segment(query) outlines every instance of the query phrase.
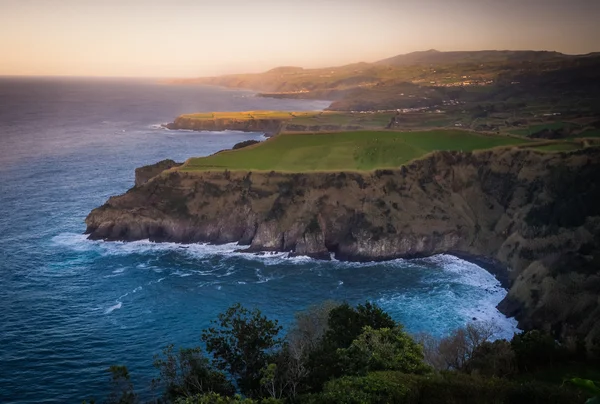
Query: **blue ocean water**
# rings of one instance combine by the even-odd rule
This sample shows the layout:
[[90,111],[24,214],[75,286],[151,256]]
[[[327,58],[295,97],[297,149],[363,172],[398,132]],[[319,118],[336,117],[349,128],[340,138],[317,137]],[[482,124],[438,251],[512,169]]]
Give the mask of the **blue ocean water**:
[[198,86],[173,86],[149,80],[50,78],[0,78],[0,403],[79,403],[84,399],[105,397],[108,386],[107,367],[115,363],[129,366],[135,384],[145,397],[153,397],[148,385],[155,374],[151,360],[165,345],[198,346],[200,333],[217,314],[236,301],[259,309],[289,326],[295,312],[327,299],[353,302],[376,301],[412,332],[426,331],[439,336],[473,319],[497,321],[507,337],[515,330],[515,321],[503,317],[494,307],[506,294],[494,277],[477,266],[450,256],[365,264],[317,261],[302,257],[288,258],[283,254],[260,256],[235,253],[236,246],[157,244],[148,242],[116,243],[89,241],[83,236],[85,216],[112,195],[123,193],[134,184],[134,168],[168,158],[181,161],[192,156],[208,155],[246,139],[263,139],[262,134],[168,131],[158,127],[181,113],[220,110],[308,110],[326,108],[327,102],[265,99],[254,97],[253,93]]

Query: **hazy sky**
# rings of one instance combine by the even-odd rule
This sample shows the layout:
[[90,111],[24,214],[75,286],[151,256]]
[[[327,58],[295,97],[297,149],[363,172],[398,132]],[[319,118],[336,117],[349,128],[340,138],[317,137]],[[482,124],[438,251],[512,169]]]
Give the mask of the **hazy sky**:
[[440,50],[515,49],[557,50],[566,53],[586,53],[600,50],[600,0],[267,0],[0,0],[0,75],[68,75],[173,77],[261,71],[280,65],[319,67],[362,61],[369,62],[403,53],[434,48]]

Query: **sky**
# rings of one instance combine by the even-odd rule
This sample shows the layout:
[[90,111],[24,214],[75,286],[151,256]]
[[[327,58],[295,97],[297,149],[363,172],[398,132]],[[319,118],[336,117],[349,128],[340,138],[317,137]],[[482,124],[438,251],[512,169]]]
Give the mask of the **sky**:
[[221,74],[264,71],[277,66],[325,67],[363,61],[370,62],[409,52],[432,49],[443,51],[495,49],[528,50],[552,50],[572,54],[600,51],[600,0],[245,0],[0,0],[0,75],[65,75],[88,76],[192,77]]

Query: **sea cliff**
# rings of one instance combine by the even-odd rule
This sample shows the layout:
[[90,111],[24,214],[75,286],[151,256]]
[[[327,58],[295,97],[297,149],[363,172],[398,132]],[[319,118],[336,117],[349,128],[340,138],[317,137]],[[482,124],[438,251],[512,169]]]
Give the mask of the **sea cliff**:
[[279,133],[283,125],[283,121],[278,119],[254,119],[248,120],[226,119],[203,119],[205,120],[194,119],[183,115],[178,117],[171,123],[166,124],[165,127],[169,129],[182,130],[180,129],[200,131],[223,131],[228,130],[250,132],[264,132],[268,137]]
[[544,328],[563,338],[572,335],[583,337],[589,346],[600,342],[600,203],[600,189],[597,180],[600,169],[600,149],[590,149],[569,153],[542,153],[524,149],[508,148],[469,153],[439,152],[396,169],[367,172],[308,173],[289,174],[272,172],[185,172],[185,168],[164,172],[93,210],[85,220],[90,239],[121,240],[149,239],[154,241],[240,243],[250,251],[283,251],[327,259],[332,253],[339,260],[363,261],[425,256],[448,253],[492,264],[496,273],[511,289],[499,308],[506,314],[517,318],[523,329]]
[[176,130],[215,131],[224,131],[228,130],[248,132],[261,132],[268,136],[273,136],[283,132],[312,132],[310,133],[325,131],[345,131],[362,129],[366,126],[355,124],[299,124],[287,119],[264,119],[260,118],[248,119],[196,119],[193,117],[182,115],[173,120],[175,121],[164,125],[167,129]]

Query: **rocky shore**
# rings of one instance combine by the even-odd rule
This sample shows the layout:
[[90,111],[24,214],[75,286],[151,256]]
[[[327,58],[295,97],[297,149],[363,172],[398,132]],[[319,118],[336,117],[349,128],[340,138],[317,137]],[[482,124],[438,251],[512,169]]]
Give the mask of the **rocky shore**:
[[250,251],[281,251],[327,259],[332,253],[339,260],[364,261],[419,257],[447,252],[476,262],[492,272],[510,289],[499,307],[505,314],[516,317],[522,329],[545,328],[561,338],[572,336],[584,338],[588,346],[600,344],[600,187],[597,180],[600,173],[600,149],[590,149],[569,153],[546,153],[514,148],[467,153],[455,152],[438,152],[398,169],[359,173],[353,172],[288,174],[272,172],[190,172],[171,170],[136,182],[136,186],[123,195],[110,198],[104,205],[93,210],[85,220],[90,239],[226,243],[238,242]]

